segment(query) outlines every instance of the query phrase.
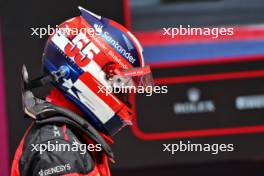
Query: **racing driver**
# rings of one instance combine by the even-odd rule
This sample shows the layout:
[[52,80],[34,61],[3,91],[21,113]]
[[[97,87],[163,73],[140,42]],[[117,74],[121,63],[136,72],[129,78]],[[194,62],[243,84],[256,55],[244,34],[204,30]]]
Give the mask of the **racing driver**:
[[[78,176],[110,176],[108,161],[113,161],[113,153],[109,145],[113,143],[112,137],[125,126],[132,124],[130,119],[134,116],[129,101],[128,94],[121,92],[112,92],[113,88],[132,86],[136,89],[140,87],[147,91],[149,86],[153,86],[153,81],[151,71],[149,66],[145,65],[142,53],[142,48],[137,39],[124,27],[112,20],[102,17],[80,7],[79,8],[81,15],[68,20],[59,25],[57,29],[50,35],[45,47],[43,54],[42,63],[43,75],[34,79],[30,79],[26,67],[22,67],[22,97],[25,116],[31,118],[33,121],[20,143],[14,156],[11,173],[12,176],[48,176],[55,175]],[[49,95],[44,99],[34,96],[32,90],[47,84],[52,84],[52,89]],[[82,150],[84,145],[86,150]]]

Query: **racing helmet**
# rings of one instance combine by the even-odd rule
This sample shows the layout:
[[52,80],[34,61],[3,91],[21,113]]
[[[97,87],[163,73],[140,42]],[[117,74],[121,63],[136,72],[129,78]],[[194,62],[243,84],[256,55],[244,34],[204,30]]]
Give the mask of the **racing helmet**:
[[120,130],[127,125],[132,125],[131,120],[134,115],[125,95],[121,93],[116,93],[112,91],[114,87],[127,86],[132,86],[136,89],[140,87],[146,90],[149,86],[153,86],[153,80],[151,74],[150,66],[145,65],[141,45],[131,32],[121,25],[114,21],[95,14],[79,6],[81,15],[68,20],[59,25],[56,29],[50,36],[45,47],[42,60],[44,73],[46,75],[51,75],[56,78],[51,83],[61,91],[68,100],[72,102],[83,112],[84,116],[95,128],[104,133],[111,136],[115,134]]

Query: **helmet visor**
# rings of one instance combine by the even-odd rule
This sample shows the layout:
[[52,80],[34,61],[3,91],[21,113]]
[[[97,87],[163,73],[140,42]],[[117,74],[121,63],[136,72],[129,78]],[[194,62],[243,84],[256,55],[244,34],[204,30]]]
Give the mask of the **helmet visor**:
[[115,75],[113,78],[113,87],[129,88],[133,88],[136,89],[140,88],[146,91],[148,91],[148,89],[151,89],[152,90],[153,85],[154,87],[154,83],[151,71],[149,66],[143,66],[145,67],[126,69],[116,69],[115,71]]

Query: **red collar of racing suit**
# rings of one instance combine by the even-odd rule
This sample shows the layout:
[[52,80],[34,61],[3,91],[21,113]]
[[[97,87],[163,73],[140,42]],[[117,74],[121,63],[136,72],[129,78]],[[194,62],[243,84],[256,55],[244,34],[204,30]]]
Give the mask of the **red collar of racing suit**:
[[[47,101],[55,105],[60,106],[64,108],[66,108],[76,113],[81,116],[83,116],[83,113],[72,103],[66,99],[62,93],[57,89],[55,88],[51,90],[50,94],[46,97],[46,101]],[[106,140],[108,144],[113,144],[113,140],[108,136],[101,132],[99,132],[102,137]]]

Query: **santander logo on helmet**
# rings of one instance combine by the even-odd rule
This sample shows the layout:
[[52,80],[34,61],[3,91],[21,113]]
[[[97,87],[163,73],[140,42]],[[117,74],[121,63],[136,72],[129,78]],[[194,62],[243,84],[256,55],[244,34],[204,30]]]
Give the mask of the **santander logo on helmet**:
[[123,57],[124,57],[132,64],[134,64],[135,60],[136,60],[130,52],[133,48],[132,44],[130,42],[124,34],[122,36],[124,39],[126,45],[128,49],[128,50],[123,47],[123,46],[119,44],[119,42],[115,40],[115,39],[111,37],[110,33],[106,31],[104,32],[99,29],[101,36],[110,44],[120,53],[121,53]]
[[[59,25],[59,29],[52,35],[47,42],[43,55],[43,65],[45,74],[51,74],[61,70],[66,73],[53,81],[53,85],[63,92],[64,96],[76,105],[83,113],[86,119],[99,130],[109,135],[113,135],[130,123],[133,116],[133,112],[128,105],[126,101],[113,93],[105,93],[101,91],[102,87],[108,88],[113,85],[113,76],[118,75],[120,78],[126,76],[126,79],[134,79],[131,75],[139,77],[146,82],[151,82],[150,76],[151,72],[149,68],[145,65],[142,53],[143,50],[138,41],[126,28],[112,20],[99,16],[79,6],[81,12],[81,16],[72,18]],[[60,29],[66,29],[71,32],[66,32]],[[130,74],[123,74],[128,71]],[[146,77],[150,80],[145,81]],[[132,84],[136,85],[136,82]]]

